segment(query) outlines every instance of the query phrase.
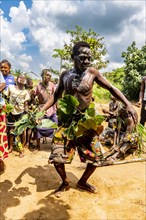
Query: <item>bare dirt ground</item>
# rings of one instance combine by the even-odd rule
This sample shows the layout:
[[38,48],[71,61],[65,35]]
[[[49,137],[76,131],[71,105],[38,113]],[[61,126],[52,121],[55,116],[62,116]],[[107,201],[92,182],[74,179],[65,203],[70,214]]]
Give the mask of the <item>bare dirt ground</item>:
[[[50,150],[51,143],[48,139],[48,144],[42,144],[40,152],[33,154],[30,150],[25,150],[25,157],[21,158],[18,157],[16,152],[11,153],[8,159],[4,159],[7,167],[5,173],[0,176],[0,207],[1,205],[0,214],[0,219],[3,220],[142,220],[146,219],[146,178],[145,180],[146,163],[134,163],[97,168],[95,172],[89,180],[91,184],[95,185],[98,191],[98,194],[93,194],[80,190],[76,187],[76,183],[82,174],[85,168],[85,164],[80,163],[77,153],[71,165],[66,165],[66,169],[68,177],[71,183],[71,189],[63,193],[61,198],[56,198],[54,195],[54,191],[60,184],[60,179],[53,166],[47,164],[47,160]],[[140,109],[136,108],[137,112]]]

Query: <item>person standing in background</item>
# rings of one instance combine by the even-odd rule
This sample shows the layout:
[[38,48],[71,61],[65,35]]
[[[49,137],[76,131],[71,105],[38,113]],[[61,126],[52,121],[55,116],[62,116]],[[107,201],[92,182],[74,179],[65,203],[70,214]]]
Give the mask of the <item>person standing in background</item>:
[[140,91],[139,96],[139,100],[137,104],[139,107],[141,106],[140,122],[141,125],[142,123],[143,127],[146,121],[146,76],[144,76],[141,83]]
[[1,72],[0,73],[0,174],[2,174],[5,170],[5,165],[3,160],[8,157],[8,143],[7,138],[6,125],[6,121],[5,106],[5,102],[2,96],[2,91],[5,89],[6,85],[4,78]]
[[[14,136],[12,133],[12,132],[14,128],[14,123],[20,119],[23,115],[24,113],[28,111],[28,102],[30,98],[30,96],[28,90],[25,89],[26,77],[25,75],[21,74],[17,77],[16,84],[16,85],[8,87],[8,89],[5,93],[10,104],[12,104],[14,107],[12,111],[8,116],[8,132],[9,148],[9,152],[12,152],[13,150],[14,140]],[[26,138],[25,133],[24,131],[20,137],[22,145],[23,150],[24,149],[24,145],[26,141]],[[23,151],[24,150],[20,151],[20,157],[24,156]]]
[[[38,98],[39,106],[41,109],[47,101],[52,97],[54,93],[56,88],[55,89],[55,85],[52,81],[51,83],[51,72],[48,70],[50,69],[44,69],[41,74],[42,80],[35,88],[35,94]],[[36,135],[37,145],[36,147],[39,151],[40,149],[40,138],[44,137],[48,137],[52,138],[53,132],[54,134],[54,129],[42,128],[37,128],[36,131]],[[56,113],[56,104],[55,104],[48,109],[45,114],[44,119],[49,119],[53,121],[54,122],[58,123],[58,121]]]
[[5,59],[1,61],[0,64],[0,69],[3,75],[4,79],[6,83],[6,87],[5,90],[7,90],[10,84],[11,85],[15,85],[15,81],[14,76],[10,73],[11,65],[11,63],[7,60]]

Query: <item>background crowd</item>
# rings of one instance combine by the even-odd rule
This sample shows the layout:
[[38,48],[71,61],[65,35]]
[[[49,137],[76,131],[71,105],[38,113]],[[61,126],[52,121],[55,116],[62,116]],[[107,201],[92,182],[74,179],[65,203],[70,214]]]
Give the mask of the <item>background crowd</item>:
[[[14,127],[15,122],[22,118],[22,116],[29,111],[33,111],[35,107],[36,108],[40,109],[53,94],[56,88],[56,83],[53,81],[51,72],[47,69],[42,70],[41,76],[42,78],[37,85],[33,85],[33,80],[25,74],[20,73],[18,76],[14,77],[11,73],[11,63],[7,60],[2,60],[0,63],[0,123],[0,173],[4,173],[5,167],[4,158],[9,156],[7,155],[13,151],[18,142],[22,146],[17,146],[20,154],[20,158],[24,156],[24,148],[30,148],[31,139],[34,139],[36,142],[36,146],[31,146],[38,150],[40,149],[40,138],[45,137],[52,137],[54,130],[55,129],[38,128],[34,130],[28,127],[19,137],[13,133],[15,126]],[[45,112],[44,118],[48,118],[57,123],[56,104],[49,109]],[[8,103],[13,106],[12,111],[8,113],[6,110],[6,106]]]

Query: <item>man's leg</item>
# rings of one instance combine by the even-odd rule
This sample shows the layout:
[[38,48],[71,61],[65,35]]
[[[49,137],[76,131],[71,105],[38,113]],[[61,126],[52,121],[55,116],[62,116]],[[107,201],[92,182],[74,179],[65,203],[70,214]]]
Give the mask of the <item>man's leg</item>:
[[96,188],[93,186],[87,183],[87,181],[94,171],[95,171],[96,167],[97,166],[91,165],[93,164],[88,163],[86,169],[83,174],[81,178],[80,179],[77,184],[78,188],[83,189],[92,193],[96,193]]
[[146,104],[143,100],[141,110],[140,120],[140,124],[142,124],[144,126],[146,119],[146,115],[145,117],[146,112],[145,107]]
[[36,146],[37,150],[40,150],[40,138],[37,138],[36,141],[37,145]]
[[62,163],[58,164],[54,164],[54,166],[56,170],[60,176],[62,180],[62,183],[58,190],[60,191],[64,191],[68,189],[69,189],[69,184],[66,173],[65,169],[65,165]]

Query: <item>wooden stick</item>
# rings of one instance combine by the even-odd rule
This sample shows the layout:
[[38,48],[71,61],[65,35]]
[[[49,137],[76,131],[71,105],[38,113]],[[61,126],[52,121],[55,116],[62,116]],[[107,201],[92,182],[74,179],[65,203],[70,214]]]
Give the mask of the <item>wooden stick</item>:
[[107,166],[114,165],[126,164],[131,163],[138,162],[142,162],[146,161],[146,158],[133,158],[135,159],[120,161],[103,161],[105,162],[101,161],[102,162],[98,164],[97,167]]

